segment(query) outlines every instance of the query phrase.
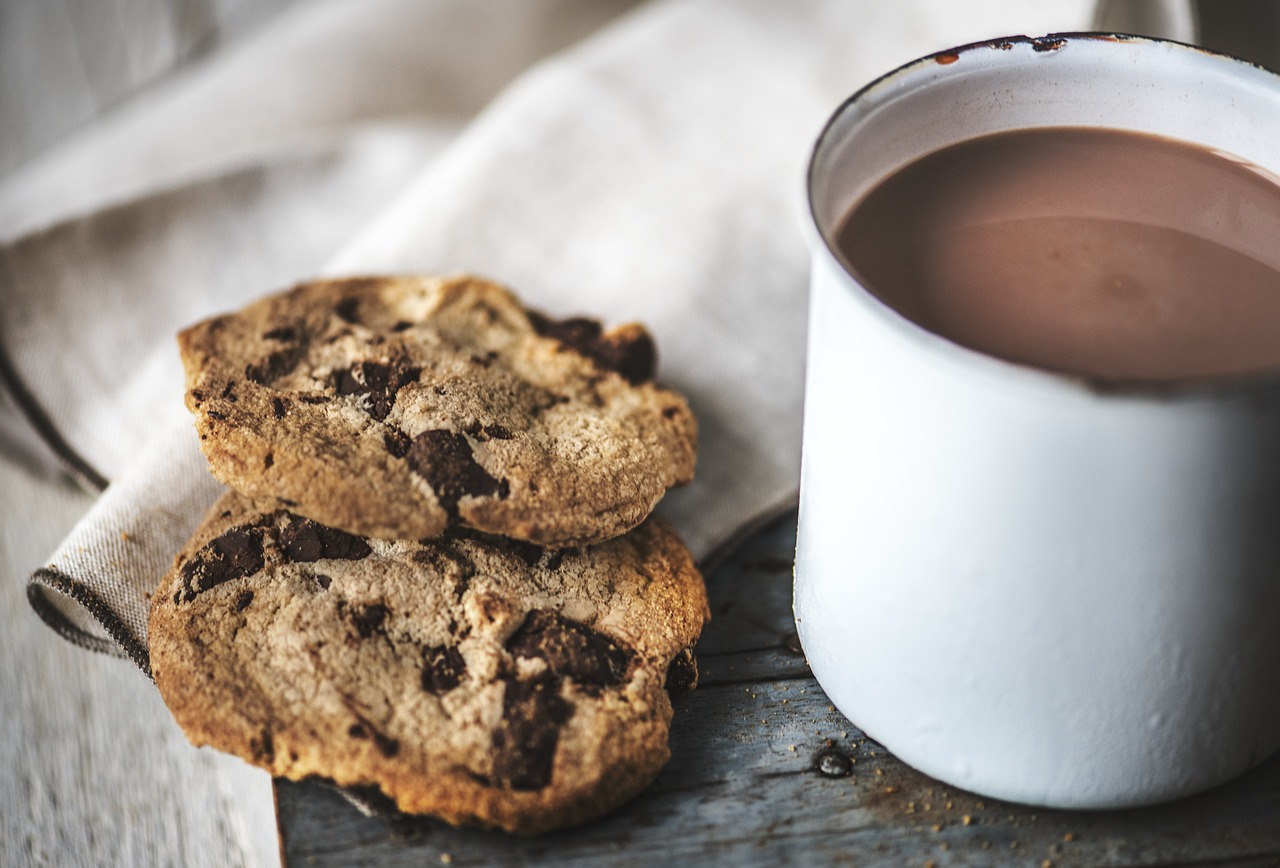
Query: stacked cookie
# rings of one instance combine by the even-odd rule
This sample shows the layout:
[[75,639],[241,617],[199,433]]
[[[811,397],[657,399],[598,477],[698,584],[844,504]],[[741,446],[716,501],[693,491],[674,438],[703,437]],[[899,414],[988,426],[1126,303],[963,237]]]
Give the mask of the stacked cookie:
[[329,779],[344,787],[382,794],[403,810],[529,834],[579,822],[610,810],[649,783],[669,757],[670,697],[697,683],[692,648],[708,615],[705,590],[691,557],[670,526],[649,513],[668,488],[692,478],[697,426],[684,398],[652,382],[656,352],[647,331],[635,324],[606,331],[592,319],[553,320],[523,308],[508,290],[483,280],[465,278],[366,278],[310,283],[192,327],[179,335],[191,408],[211,470],[228,488],[154,594],[149,629],[152,670],[161,694],[190,740],[239,755],[281,777]]

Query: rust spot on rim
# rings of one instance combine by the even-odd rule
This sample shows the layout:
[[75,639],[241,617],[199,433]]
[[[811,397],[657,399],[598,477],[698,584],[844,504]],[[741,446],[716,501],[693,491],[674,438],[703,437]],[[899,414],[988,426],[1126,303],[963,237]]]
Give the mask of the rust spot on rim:
[[948,65],[954,63],[959,60],[959,54],[956,52],[944,52],[934,56],[935,61],[940,65]]
[[1059,37],[1033,39],[1031,42],[1033,50],[1039,52],[1055,51],[1066,45],[1067,39]]

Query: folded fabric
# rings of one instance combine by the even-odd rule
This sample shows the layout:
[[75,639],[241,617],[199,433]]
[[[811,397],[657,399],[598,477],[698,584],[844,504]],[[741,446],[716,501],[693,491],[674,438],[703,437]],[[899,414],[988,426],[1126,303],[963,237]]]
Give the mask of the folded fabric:
[[[1030,6],[1008,0],[959,5],[930,0],[885,4],[836,0],[665,0],[640,6],[575,48],[525,73],[435,158],[429,131],[377,117],[241,169],[127,202],[12,243],[0,250],[0,275],[8,302],[0,326],[8,374],[17,394],[86,479],[113,479],[100,501],[31,581],[31,602],[54,627],[83,644],[126,654],[145,669],[147,595],[216,493],[181,408],[182,382],[172,335],[180,325],[316,274],[472,271],[513,286],[528,303],[555,316],[590,315],[613,323],[642,320],[658,338],[659,379],[687,394],[702,426],[697,479],[659,506],[704,561],[754,522],[793,502],[798,478],[808,258],[800,230],[801,182],[810,143],[833,105],[869,79],[922,53],[994,35],[1081,28],[1091,4],[1072,0]],[[324,102],[302,83],[296,99]]]

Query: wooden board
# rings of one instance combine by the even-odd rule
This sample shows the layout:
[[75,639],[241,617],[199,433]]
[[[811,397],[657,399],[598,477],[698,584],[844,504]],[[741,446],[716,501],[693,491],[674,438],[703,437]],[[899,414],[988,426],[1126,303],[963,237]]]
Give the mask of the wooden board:
[[285,863],[290,866],[527,865],[779,865],[968,865],[1093,866],[1280,865],[1280,756],[1213,793],[1154,808],[1115,812],[1046,811],[977,798],[941,784],[901,764],[834,710],[812,677],[799,650],[791,617],[791,570],[796,518],[793,514],[758,533],[708,579],[714,617],[699,646],[701,684],[695,693],[677,702],[670,764],[643,795],[611,816],[581,828],[533,839],[451,827],[429,819],[365,817],[335,792],[317,784],[277,781],[277,807]]

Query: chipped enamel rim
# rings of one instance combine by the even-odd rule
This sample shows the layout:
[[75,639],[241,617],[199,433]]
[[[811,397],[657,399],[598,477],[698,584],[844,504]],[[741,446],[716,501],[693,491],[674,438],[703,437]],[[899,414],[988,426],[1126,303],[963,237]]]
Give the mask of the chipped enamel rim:
[[[1037,56],[1048,58],[1075,45],[1109,43],[1121,51],[1181,53],[1212,65],[1219,77],[1238,79],[1241,87],[1259,87],[1273,93],[1280,112],[1280,76],[1260,65],[1219,52],[1171,40],[1117,33],[1069,32],[1033,37],[1022,35],[995,38],[940,51],[909,62],[867,84],[842,102],[827,120],[812,149],[805,174],[805,230],[815,255],[823,250],[857,288],[856,298],[891,328],[916,341],[928,351],[945,355],[953,362],[1018,380],[1032,388],[1086,393],[1114,400],[1130,399],[1166,402],[1201,402],[1231,396],[1252,396],[1262,393],[1280,393],[1280,367],[1225,376],[1163,380],[1113,380],[1060,371],[996,357],[962,345],[928,330],[896,311],[864,288],[862,278],[850,269],[838,255],[830,221],[823,221],[816,202],[824,194],[817,188],[823,175],[836,161],[833,153],[847,134],[873,115],[878,109],[905,94],[925,88],[964,69],[960,62],[973,55],[981,55],[992,69],[998,61],[990,56],[1009,56],[1020,48],[1023,54],[1007,64],[1008,74],[1015,75]],[[893,171],[931,151],[916,151],[893,167]],[[1280,176],[1280,147],[1272,170]],[[1153,86],[1159,86],[1159,66],[1151,75]],[[1142,126],[1126,127],[1114,125],[1110,128],[1146,131]],[[947,143],[962,141],[970,136],[959,136]]]

